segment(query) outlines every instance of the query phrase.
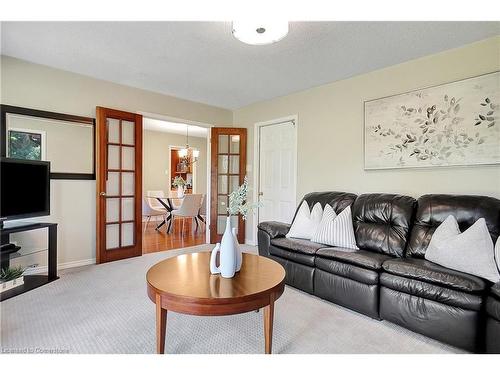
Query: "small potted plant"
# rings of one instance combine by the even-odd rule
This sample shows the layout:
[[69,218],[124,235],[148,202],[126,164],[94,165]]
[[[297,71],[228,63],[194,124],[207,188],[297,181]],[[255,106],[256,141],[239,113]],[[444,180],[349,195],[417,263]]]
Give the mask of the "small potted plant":
[[182,198],[184,195],[184,187],[185,187],[187,183],[182,177],[183,176],[176,176],[173,181],[172,185],[175,187],[177,187],[177,194],[178,198]]
[[24,275],[23,277],[24,269],[20,266],[12,268],[11,267],[2,269],[0,271],[0,293],[16,287],[24,284]]

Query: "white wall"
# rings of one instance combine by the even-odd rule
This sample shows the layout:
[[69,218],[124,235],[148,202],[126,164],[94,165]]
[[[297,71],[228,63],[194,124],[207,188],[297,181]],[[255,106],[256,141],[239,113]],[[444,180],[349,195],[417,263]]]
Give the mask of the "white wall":
[[[182,135],[157,131],[145,130],[143,134],[143,191],[152,190],[162,190],[166,192],[170,187],[171,175],[164,172],[170,172],[169,146],[184,146],[186,142],[186,137]],[[207,190],[207,139],[199,137],[189,137],[189,146],[200,150],[200,156],[198,160],[195,164],[196,168],[195,192],[199,194],[206,194]]]
[[[372,192],[393,192],[417,197],[426,193],[483,194],[500,198],[500,166],[481,166],[417,169],[379,170],[365,171],[363,164],[363,102],[369,100],[425,87],[454,81],[494,71],[500,69],[500,36],[462,47],[318,87],[248,106],[233,112],[233,126],[248,127],[249,140],[248,157],[249,163],[253,163],[253,132],[255,123],[298,114],[298,171],[297,200],[308,192],[326,190],[350,191],[355,193]],[[247,223],[247,238],[253,241],[252,234],[255,223],[250,218]],[[253,181],[253,170],[248,172],[249,181]]]
[[[231,111],[134,88],[116,84],[8,57],[2,56],[0,61],[1,67],[1,102],[5,104],[91,117],[95,117],[95,106],[108,107],[133,112],[145,112],[221,126],[230,126],[232,122],[232,115]],[[95,181],[71,181],[53,180],[51,184],[51,216],[37,219],[59,223],[58,248],[58,264],[77,264],[95,259]],[[21,245],[40,247],[47,246],[25,236],[16,236]],[[31,258],[28,262],[37,262],[41,265],[45,264],[46,254]]]

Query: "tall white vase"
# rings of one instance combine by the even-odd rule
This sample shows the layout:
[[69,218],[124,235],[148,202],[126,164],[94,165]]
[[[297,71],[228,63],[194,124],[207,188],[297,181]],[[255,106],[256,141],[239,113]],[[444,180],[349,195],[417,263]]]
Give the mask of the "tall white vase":
[[[229,215],[227,218],[225,231],[224,231],[220,245],[215,247],[212,251],[210,268],[212,273],[220,273],[222,277],[227,278],[232,278],[236,271],[237,261],[237,257],[235,245],[235,241],[233,233],[231,229],[231,218]],[[215,261],[217,252],[220,252],[220,264],[218,267],[215,265]]]
[[232,232],[234,240],[235,249],[236,255],[236,272],[239,272],[241,268],[242,264],[242,252],[238,242],[236,231],[236,228],[232,228]]
[[177,196],[178,198],[182,198],[184,195],[184,187],[180,186],[178,186],[177,189]]

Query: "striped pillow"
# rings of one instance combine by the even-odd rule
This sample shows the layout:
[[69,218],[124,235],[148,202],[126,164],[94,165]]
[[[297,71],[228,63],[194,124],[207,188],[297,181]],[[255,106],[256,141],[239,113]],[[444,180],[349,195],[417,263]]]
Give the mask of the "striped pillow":
[[331,206],[327,204],[323,211],[323,216],[319,226],[311,241],[337,247],[353,249],[357,249],[352,219],[350,206],[346,207],[338,216]]

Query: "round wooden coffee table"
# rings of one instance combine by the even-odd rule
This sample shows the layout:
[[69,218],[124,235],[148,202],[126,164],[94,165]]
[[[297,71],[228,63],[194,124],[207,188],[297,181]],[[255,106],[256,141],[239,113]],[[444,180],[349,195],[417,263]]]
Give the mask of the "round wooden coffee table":
[[146,276],[148,297],[156,304],[156,339],[157,353],[164,353],[167,314],[168,310],[185,314],[205,316],[215,316],[236,314],[253,311],[264,307],[265,354],[271,354],[274,307],[274,302],[280,297],[284,290],[285,270],[280,264],[272,260],[261,256],[244,253],[241,270],[231,279],[223,278],[219,275],[212,275],[209,269],[210,255],[208,251],[177,256],[160,262],[149,269]]

